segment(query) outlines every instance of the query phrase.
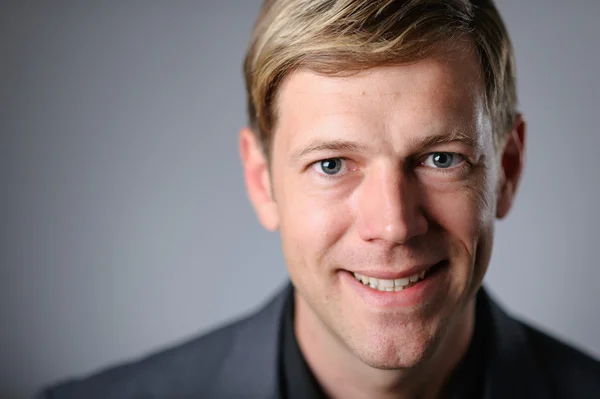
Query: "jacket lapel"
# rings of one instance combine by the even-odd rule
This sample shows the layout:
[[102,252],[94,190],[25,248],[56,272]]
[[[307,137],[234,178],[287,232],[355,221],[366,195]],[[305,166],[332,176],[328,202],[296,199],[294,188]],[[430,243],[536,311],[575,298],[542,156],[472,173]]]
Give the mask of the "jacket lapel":
[[282,315],[286,298],[292,294],[292,284],[287,284],[262,310],[241,322],[234,331],[234,336],[231,341],[232,345],[228,356],[224,359],[219,372],[215,386],[215,394],[210,398],[221,399],[237,398],[262,399],[276,399],[279,395],[278,368],[280,335]]
[[478,298],[478,305],[485,307],[479,314],[490,318],[486,321],[489,328],[487,336],[489,342],[487,346],[489,351],[486,366],[486,388],[485,399],[527,399],[531,398],[542,399],[550,398],[549,387],[531,349],[526,332],[522,324],[505,313],[489,296],[484,289],[481,289]]

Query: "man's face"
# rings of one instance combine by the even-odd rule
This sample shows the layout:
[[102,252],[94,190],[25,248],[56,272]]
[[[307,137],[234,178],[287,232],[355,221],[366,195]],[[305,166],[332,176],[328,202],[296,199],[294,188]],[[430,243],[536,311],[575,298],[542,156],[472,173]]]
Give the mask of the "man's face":
[[308,70],[299,70],[290,75],[281,86],[277,100],[277,121],[269,175],[273,195],[269,227],[279,226],[285,260],[301,306],[306,306],[321,330],[331,335],[367,364],[381,368],[412,367],[430,356],[453,326],[460,323],[485,273],[489,259],[502,175],[501,159],[495,152],[489,115],[486,110],[484,91],[476,56],[469,46],[455,46],[454,50],[415,63],[370,69],[345,77],[323,76]]

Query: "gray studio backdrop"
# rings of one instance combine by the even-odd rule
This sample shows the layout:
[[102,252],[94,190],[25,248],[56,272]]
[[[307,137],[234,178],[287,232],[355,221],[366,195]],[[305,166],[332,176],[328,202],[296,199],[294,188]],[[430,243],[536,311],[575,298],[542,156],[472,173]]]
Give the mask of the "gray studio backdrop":
[[[259,0],[167,1],[15,1],[0,1],[0,397],[26,397],[45,384],[70,376],[85,374],[174,344],[258,306],[287,278],[276,234],[263,233],[246,199],[236,145],[238,129],[246,122],[241,61],[259,5]],[[512,34],[517,56],[521,107],[529,121],[528,164],[516,205],[508,220],[499,224],[487,286],[513,313],[600,357],[600,268],[598,258],[600,136],[597,123],[600,110],[600,44],[600,1],[498,0],[498,5]]]

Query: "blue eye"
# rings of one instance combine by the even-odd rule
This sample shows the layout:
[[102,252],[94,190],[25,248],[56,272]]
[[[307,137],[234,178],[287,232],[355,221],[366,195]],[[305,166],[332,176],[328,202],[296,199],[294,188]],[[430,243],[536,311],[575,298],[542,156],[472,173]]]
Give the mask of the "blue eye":
[[328,175],[335,175],[339,173],[342,168],[342,159],[340,158],[332,158],[330,159],[326,159],[318,162],[319,167],[322,172]]
[[448,152],[434,152],[429,154],[428,154],[423,164],[425,166],[431,167],[439,169],[446,169],[454,167],[458,165],[464,161],[464,157],[459,154]]

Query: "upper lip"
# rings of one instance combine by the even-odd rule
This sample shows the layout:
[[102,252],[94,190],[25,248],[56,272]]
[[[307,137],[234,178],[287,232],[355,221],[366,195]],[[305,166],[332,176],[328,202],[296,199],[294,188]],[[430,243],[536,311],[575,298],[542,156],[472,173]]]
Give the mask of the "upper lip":
[[380,279],[390,280],[395,279],[400,279],[409,277],[427,270],[432,267],[440,263],[441,262],[432,263],[421,265],[417,265],[401,271],[370,269],[365,268],[363,269],[347,270],[352,273],[356,273],[365,276]]

